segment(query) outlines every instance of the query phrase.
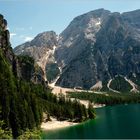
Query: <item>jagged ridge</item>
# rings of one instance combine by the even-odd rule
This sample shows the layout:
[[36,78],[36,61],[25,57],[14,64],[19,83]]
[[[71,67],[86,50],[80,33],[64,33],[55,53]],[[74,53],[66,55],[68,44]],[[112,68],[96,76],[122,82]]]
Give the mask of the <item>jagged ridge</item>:
[[[135,74],[135,82],[137,78],[138,79],[140,71],[140,64],[139,60],[140,56],[140,28],[140,10],[133,11],[120,14],[119,12],[111,13],[110,11],[102,9],[97,9],[99,10],[92,11],[77,17],[72,21],[69,25],[59,36],[59,38],[55,36],[56,43],[56,47],[46,60],[44,59],[43,64],[41,61],[42,67],[46,67],[46,63],[57,63],[58,67],[62,70],[60,77],[55,84],[64,87],[70,87],[68,88],[80,87],[85,89],[89,89],[99,82],[102,83],[102,89],[108,90],[107,83],[117,75],[120,75],[129,80],[133,80],[133,78],[129,76]],[[19,46],[15,50],[19,49],[23,46]],[[136,83],[137,87],[140,87],[139,83]],[[30,47],[33,48],[30,41]],[[43,55],[41,58],[43,58],[47,56]],[[19,53],[23,54],[20,50]],[[52,59],[48,59],[48,58],[53,58],[53,62]],[[45,51],[46,53],[49,51]],[[27,46],[26,44],[23,45]]]

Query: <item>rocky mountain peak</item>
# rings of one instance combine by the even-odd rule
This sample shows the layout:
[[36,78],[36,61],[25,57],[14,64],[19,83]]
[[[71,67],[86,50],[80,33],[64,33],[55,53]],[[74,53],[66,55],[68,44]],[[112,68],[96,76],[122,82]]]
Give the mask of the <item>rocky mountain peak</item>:
[[53,31],[46,31],[48,32],[44,32],[37,35],[30,43],[30,45],[38,47],[44,47],[51,48],[54,49],[51,47],[56,46],[57,46],[57,36],[55,32]]
[[86,37],[88,38],[88,35],[87,34],[95,33],[99,30],[100,26],[102,23],[102,22],[110,13],[109,11],[102,9],[97,9],[99,10],[95,10],[79,16],[73,19],[73,20],[69,25],[60,35],[62,37],[63,41],[65,41],[69,42],[68,37],[72,36],[70,37],[72,38],[77,38],[80,34],[84,32]]
[[44,32],[37,35],[32,41],[24,43],[24,44],[17,46],[14,50],[15,54],[18,55],[28,55],[33,57],[38,64],[42,69],[44,73],[44,79],[46,79],[45,68],[47,63],[54,62],[55,62],[54,54],[56,47],[57,49],[58,43],[58,37],[54,31],[46,31],[48,32]]
[[140,27],[140,10],[134,10],[134,11],[122,13],[122,15],[125,21],[132,26],[139,29]]
[[46,52],[50,50],[53,51],[56,46],[57,46],[58,42],[57,39],[58,41],[58,37],[54,31],[46,31],[48,32],[44,32],[37,35],[32,41],[28,42],[25,43],[14,48],[14,51],[16,55],[29,55],[31,56],[37,61],[41,58],[44,53],[46,54]]
[[[124,81],[137,84],[139,85],[139,83],[135,83],[139,77],[140,69],[139,57],[140,59],[140,48],[139,50],[140,42],[140,29],[139,31],[140,23],[140,10],[133,11],[120,14],[121,13],[115,12],[111,12],[107,10],[103,9],[96,9],[98,10],[91,11],[75,18],[72,21],[64,31],[59,35],[59,40],[55,34],[53,40],[51,43],[52,48],[55,48],[50,51],[44,49],[44,53],[41,52],[39,59],[36,59],[45,70],[46,63],[54,63],[51,67],[55,67],[55,75],[59,70],[61,71],[57,80],[56,85],[64,87],[81,87],[87,89],[89,89],[98,83],[100,83],[101,90],[106,89],[110,90],[111,81],[114,81],[115,77],[121,75],[120,81]],[[46,35],[45,42],[49,42],[51,39],[50,35],[48,36]],[[32,55],[37,54],[28,49],[25,53],[31,52]],[[41,51],[40,50],[35,49],[37,53]],[[28,48],[32,47],[31,42]],[[21,45],[18,49],[22,48]],[[132,76],[134,73],[135,77]],[[37,58],[36,56],[33,57]],[[25,45],[28,46],[28,44]],[[36,48],[41,48],[37,47]]]
[[[62,76],[58,79],[57,84],[66,87],[73,87],[78,86],[83,87],[88,89],[100,81],[102,81],[102,87],[104,87],[104,83],[110,79],[114,78],[117,75],[122,75],[127,77],[132,71],[138,74],[139,69],[137,64],[132,60],[134,55],[132,51],[128,53],[130,46],[134,49],[139,43],[140,33],[138,29],[139,21],[137,17],[140,15],[139,9],[133,13],[130,12],[121,14],[117,12],[112,13],[103,9],[97,9],[99,10],[92,11],[80,16],[76,17],[65,30],[61,33],[62,39],[61,45],[56,52],[57,61],[62,68]],[[131,54],[131,58],[127,57]],[[134,19],[133,20],[132,15],[134,15]],[[131,21],[130,23],[127,21]],[[136,56],[139,57],[139,55]]]

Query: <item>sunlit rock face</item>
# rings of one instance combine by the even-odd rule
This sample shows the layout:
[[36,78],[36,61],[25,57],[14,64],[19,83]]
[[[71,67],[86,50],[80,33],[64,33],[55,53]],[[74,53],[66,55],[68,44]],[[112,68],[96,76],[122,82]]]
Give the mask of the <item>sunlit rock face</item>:
[[49,32],[44,32],[37,35],[32,41],[24,43],[24,44],[17,46],[14,50],[15,54],[19,55],[21,54],[30,55],[35,58],[36,61],[40,61],[38,60],[41,59],[44,54],[46,55],[47,51],[54,50],[54,46],[57,46],[57,37],[56,33],[52,31],[47,31]]
[[60,35],[60,46],[56,51],[56,56],[58,64],[62,67],[62,74],[58,80],[56,84],[66,87],[76,87],[78,86],[89,89],[101,80],[103,85],[107,83],[111,79],[118,75],[126,76],[131,79],[132,73],[136,74],[138,79],[140,70],[140,64],[139,60],[140,56],[140,38],[139,27],[140,12],[139,10],[131,12],[121,14],[116,12],[112,13],[108,11],[103,9],[98,9],[100,10],[93,11],[77,17],[73,20],[70,24]]
[[[47,31],[49,32],[44,32],[37,35],[32,41],[24,43],[24,44],[17,46],[14,50],[15,54],[18,55],[27,55],[32,56],[45,73],[46,64],[48,63],[52,63],[55,62],[54,53],[58,43],[58,37],[55,32],[51,31]],[[44,78],[46,79],[46,74],[44,74]]]
[[[37,37],[32,41],[19,46],[15,49],[15,53],[18,54],[31,54],[42,67],[43,68],[46,63],[56,63],[61,70],[60,77],[55,84],[63,87],[70,87],[72,88],[77,87],[81,87],[85,89],[89,89],[98,83],[102,83],[102,87],[106,86],[110,79],[113,79],[116,75],[120,75],[123,77],[125,77],[138,85],[139,85],[139,82],[135,82],[139,79],[140,67],[140,18],[140,10],[124,13],[121,14],[116,12],[112,13],[109,11],[103,9],[99,9],[79,16],[73,19],[73,20],[63,32],[58,36],[53,32],[53,35],[44,37],[44,43],[42,44],[48,43],[45,45],[41,44],[43,41],[36,41],[39,39]],[[51,42],[49,44],[47,38]],[[40,44],[42,45],[34,45],[36,44]]]

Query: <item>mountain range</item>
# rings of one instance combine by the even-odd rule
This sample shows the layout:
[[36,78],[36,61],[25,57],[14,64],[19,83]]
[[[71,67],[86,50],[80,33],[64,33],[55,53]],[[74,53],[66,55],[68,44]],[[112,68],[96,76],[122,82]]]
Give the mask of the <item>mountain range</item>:
[[20,45],[14,48],[14,53],[17,55],[27,55],[32,56],[44,72],[44,78],[50,83],[56,81],[55,85],[63,87],[87,89],[105,91],[121,92],[126,91],[138,92],[140,84],[140,10],[122,13],[116,12],[111,12],[107,10],[103,9],[98,9],[84,14],[74,18],[68,26],[63,32],[58,35],[53,31],[49,31],[38,34],[33,40]]
[[[44,74],[43,70],[37,64],[32,57],[27,56],[16,56],[14,53],[10,43],[10,33],[7,27],[7,21],[4,16],[0,14],[0,139],[41,139],[41,132],[40,130],[43,122],[45,123],[52,120],[50,116],[52,116],[58,121],[67,120],[73,122],[81,122],[95,117],[95,113],[93,111],[93,107],[89,105],[88,109],[77,101],[73,101],[69,99],[66,99],[63,95],[59,96],[52,94],[51,90],[48,85],[47,81],[43,78]],[[42,39],[42,41],[34,43],[42,46],[48,44],[48,49],[52,50],[54,49],[50,47],[53,45],[52,40],[54,38],[50,37],[55,33],[51,32],[52,33],[43,36],[38,34],[38,38]],[[44,37],[45,37],[46,37],[48,41],[43,42]],[[41,53],[34,56],[40,58]],[[42,53],[43,55],[43,48]]]

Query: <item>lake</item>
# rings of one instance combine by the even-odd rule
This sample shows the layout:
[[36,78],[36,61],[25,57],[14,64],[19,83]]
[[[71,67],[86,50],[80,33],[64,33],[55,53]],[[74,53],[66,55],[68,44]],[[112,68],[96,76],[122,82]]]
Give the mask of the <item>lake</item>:
[[96,109],[96,112],[97,116],[95,120],[90,120],[75,126],[73,126],[61,129],[48,131],[47,132],[43,132],[42,137],[42,138],[47,139],[100,139],[104,138],[109,139],[109,138],[114,139],[125,139],[123,138],[129,139],[140,138],[140,104],[133,104],[129,105],[120,105],[104,107],[102,108]]

